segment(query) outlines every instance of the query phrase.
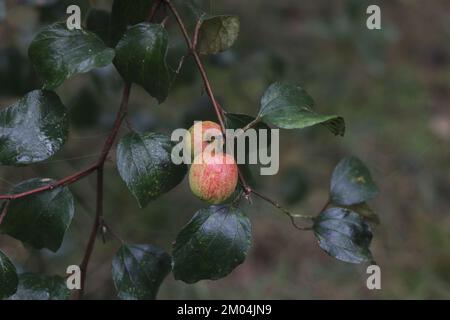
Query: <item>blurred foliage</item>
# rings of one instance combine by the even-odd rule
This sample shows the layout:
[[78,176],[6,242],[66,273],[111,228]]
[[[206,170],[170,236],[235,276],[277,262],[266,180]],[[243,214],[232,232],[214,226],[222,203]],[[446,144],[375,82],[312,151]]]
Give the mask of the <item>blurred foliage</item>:
[[[253,222],[254,240],[247,261],[228,277],[217,282],[203,281],[191,286],[170,278],[161,287],[160,298],[230,298],[239,299],[262,298],[288,299],[307,298],[448,298],[450,294],[450,197],[450,58],[449,27],[450,3],[445,0],[423,2],[419,0],[377,0],[382,9],[382,31],[369,31],[366,27],[366,9],[372,0],[279,0],[179,1],[190,20],[189,29],[193,27],[200,8],[210,14],[238,14],[241,20],[240,35],[233,49],[207,59],[207,68],[220,102],[227,111],[255,116],[259,108],[259,100],[269,84],[278,80],[291,80],[304,87],[314,98],[320,113],[343,115],[348,126],[345,138],[331,138],[325,127],[281,133],[280,173],[276,176],[266,177],[254,176],[258,189],[271,194],[295,213],[316,214],[327,197],[329,175],[341,157],[355,154],[366,162],[381,190],[381,196],[369,204],[380,216],[381,226],[374,229],[373,252],[382,268],[382,291],[367,291],[365,267],[337,263],[315,246],[313,235],[297,232],[282,214],[256,199],[244,208]],[[119,103],[120,81],[114,68],[106,68],[68,80],[57,92],[71,111],[73,129],[65,149],[47,162],[27,168],[0,168],[0,192],[6,192],[12,184],[37,176],[56,178],[65,176],[91,163],[98,153]],[[186,181],[141,211],[111,163],[107,164],[105,189],[106,197],[105,212],[110,223],[122,237],[136,243],[152,243],[170,251],[171,241],[197,210],[206,206],[191,195]],[[41,86],[27,58],[27,48],[36,33],[45,25],[64,18],[68,1],[0,1],[0,107],[7,107],[25,93]],[[202,89],[201,81],[190,58],[186,58],[183,67],[174,79],[169,99],[160,106],[140,88],[133,89],[130,118],[132,126],[168,133],[181,126],[189,128],[194,120],[214,119],[214,114]],[[85,246],[94,212],[94,178],[72,185],[76,206],[74,222],[59,253],[29,250],[7,236],[0,236],[1,247],[22,271],[64,275],[67,265],[79,263]],[[111,277],[111,261],[119,246],[112,238],[97,242],[88,278],[87,298],[113,298],[114,287]],[[169,30],[170,69],[177,70],[186,50],[172,17],[166,23]],[[111,0],[76,1],[82,6],[84,20],[89,9],[110,10]]]

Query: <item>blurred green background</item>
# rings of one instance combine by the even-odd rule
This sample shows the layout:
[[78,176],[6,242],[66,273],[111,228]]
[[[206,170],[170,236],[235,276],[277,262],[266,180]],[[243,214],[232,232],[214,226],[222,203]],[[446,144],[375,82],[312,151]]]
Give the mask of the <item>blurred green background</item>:
[[[161,287],[159,298],[224,299],[367,299],[450,298],[450,2],[446,0],[373,0],[277,0],[196,1],[207,12],[213,14],[230,13],[240,15],[241,33],[234,50],[206,59],[207,68],[216,92],[227,111],[257,115],[260,97],[268,85],[277,80],[290,80],[302,86],[315,98],[318,112],[343,115],[347,122],[347,132],[344,138],[333,137],[325,128],[281,132],[281,162],[279,175],[266,177],[255,176],[256,189],[278,200],[294,212],[316,214],[326,201],[330,175],[333,168],[342,157],[356,155],[366,162],[381,190],[380,196],[370,203],[381,218],[381,225],[374,228],[373,253],[382,270],[382,290],[371,291],[366,288],[365,266],[346,264],[333,259],[321,251],[311,233],[297,231],[283,214],[256,198],[244,208],[253,223],[253,245],[247,260],[225,279],[187,285],[169,276]],[[72,124],[69,141],[63,151],[44,163],[24,168],[0,168],[0,192],[5,194],[12,185],[32,177],[61,178],[95,161],[118,108],[122,83],[114,68],[110,67],[72,78],[56,91],[71,110]],[[109,9],[112,1],[0,0],[0,107],[7,107],[27,92],[42,86],[27,58],[28,45],[42,26],[64,18],[67,4],[80,4],[85,19],[89,8]],[[206,206],[191,194],[186,181],[141,211],[116,171],[114,149],[106,168],[105,213],[108,221],[127,242],[156,244],[169,251],[178,232],[197,210]],[[189,127],[194,121],[214,116],[192,62],[189,58],[172,88],[170,98],[160,106],[140,88],[134,86],[130,105],[132,125],[140,130],[152,130],[169,133],[175,128]],[[64,275],[67,266],[80,263],[93,220],[95,193],[95,178],[89,178],[71,186],[77,202],[76,216],[59,252],[34,251],[6,236],[0,236],[0,245],[21,270]],[[111,260],[119,245],[111,238],[104,244],[98,239],[87,279],[86,298],[116,298],[111,276]],[[170,64],[176,70],[180,58],[187,50],[171,17],[167,23],[171,37]],[[366,7],[376,3],[382,8],[382,30],[369,31],[366,27]],[[185,1],[178,1],[184,9],[183,13],[194,22]]]

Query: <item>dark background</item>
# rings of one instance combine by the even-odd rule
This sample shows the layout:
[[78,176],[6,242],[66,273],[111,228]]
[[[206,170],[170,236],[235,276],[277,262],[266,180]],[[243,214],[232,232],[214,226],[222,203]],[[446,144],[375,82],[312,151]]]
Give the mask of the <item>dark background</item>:
[[[296,231],[282,213],[257,199],[245,208],[253,223],[253,245],[246,262],[225,279],[188,285],[168,277],[161,288],[159,298],[309,299],[445,298],[450,298],[450,90],[450,1],[388,0],[381,1],[347,0],[328,1],[322,0],[229,0],[225,1],[198,1],[211,14],[239,14],[241,21],[241,34],[234,49],[207,60],[207,68],[216,92],[226,110],[256,115],[262,93],[274,80],[290,80],[304,87],[316,99],[316,109],[323,113],[339,114],[347,120],[347,132],[344,138],[334,137],[324,128],[281,132],[281,164],[278,176],[255,177],[256,188],[285,204],[294,213],[316,214],[327,199],[329,178],[333,168],[342,157],[356,154],[369,166],[382,192],[371,204],[381,218],[381,226],[374,228],[372,251],[382,269],[382,291],[366,290],[365,266],[350,265],[332,259],[319,249],[312,234]],[[120,100],[121,82],[113,66],[72,78],[56,91],[71,110],[72,124],[69,141],[61,152],[43,163],[24,168],[0,168],[0,192],[5,194],[12,185],[32,177],[61,178],[94,162],[111,125]],[[84,18],[89,7],[109,9],[112,1],[0,1],[0,107],[7,107],[25,93],[41,86],[27,58],[27,47],[42,26],[64,18],[67,4],[80,4]],[[141,210],[117,174],[113,151],[106,170],[106,218],[127,242],[155,244],[169,250],[178,232],[197,210],[205,206],[190,193],[187,181]],[[173,86],[169,99],[160,106],[140,88],[134,86],[131,101],[131,121],[138,130],[153,130],[169,133],[176,128],[190,126],[194,121],[212,114],[193,64],[189,60]],[[77,200],[75,217],[60,252],[35,251],[6,236],[0,236],[0,245],[21,270],[64,275],[67,265],[80,263],[94,216],[95,179],[89,178],[70,187]],[[87,282],[87,298],[115,298],[111,277],[111,260],[119,244],[110,238],[104,245],[100,239],[96,245]],[[186,49],[171,17],[168,22],[171,39],[170,60],[174,70]],[[382,30],[369,31],[366,27],[366,7],[376,3],[382,8]]]

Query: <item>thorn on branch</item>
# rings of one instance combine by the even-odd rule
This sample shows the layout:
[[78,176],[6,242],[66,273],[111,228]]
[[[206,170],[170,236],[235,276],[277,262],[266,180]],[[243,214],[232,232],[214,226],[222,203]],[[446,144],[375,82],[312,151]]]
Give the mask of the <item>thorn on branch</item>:
[[[106,234],[108,234],[108,233],[122,244],[126,243],[125,242],[111,227],[106,221],[103,217],[102,217],[100,221],[101,230],[103,238],[105,239]],[[106,242],[105,240],[104,243]]]
[[180,60],[179,64],[175,72],[178,75],[180,73],[185,61],[187,55],[183,55]]
[[165,27],[168,20],[169,20],[169,16],[168,15],[162,20],[161,25],[163,27]]

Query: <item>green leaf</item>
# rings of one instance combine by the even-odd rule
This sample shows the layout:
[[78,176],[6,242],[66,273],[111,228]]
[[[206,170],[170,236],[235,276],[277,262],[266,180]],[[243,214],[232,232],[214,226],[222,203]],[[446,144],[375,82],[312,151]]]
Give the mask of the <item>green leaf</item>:
[[165,277],[171,272],[171,258],[166,252],[159,248],[151,245],[123,245],[116,254],[112,264],[112,270],[113,280],[117,289],[119,298],[126,300],[151,300],[155,299],[160,286]]
[[15,266],[13,264],[5,254],[0,250],[0,300],[7,298],[15,293],[17,289],[18,283],[18,277]]
[[335,115],[321,115],[317,113],[312,109],[314,105],[314,101],[305,90],[300,87],[287,83],[282,83],[278,82],[271,85],[264,94],[261,101],[261,108],[258,117],[259,118],[280,128],[287,129],[300,129],[320,124],[326,126],[333,134],[343,136],[345,132],[345,122],[343,118]]
[[331,182],[330,193],[332,202],[339,205],[345,205],[347,206],[364,202],[377,196],[379,191],[374,181],[373,180],[369,170],[362,161],[355,157],[349,157],[340,161],[338,165],[335,168],[332,175]]
[[10,300],[67,300],[70,296],[70,291],[67,287],[66,282],[62,277],[56,276],[50,276],[28,273],[20,274],[19,281],[19,285],[16,293],[10,297]]
[[121,39],[123,35],[126,31],[128,27],[145,21],[148,17],[151,8],[155,0],[114,0],[112,8],[111,18],[113,43],[116,44]]
[[140,84],[149,94],[157,99],[161,104],[167,97],[170,84],[170,75],[166,60],[168,44],[168,32],[159,24],[155,24],[141,23],[130,28],[116,46],[116,56],[114,63],[121,76],[128,82]]
[[315,235],[319,242],[320,247],[331,256],[342,261],[350,263],[359,263],[372,261],[372,256],[369,248],[372,237],[370,228],[361,216],[351,211],[343,208],[329,208],[315,219],[313,228]]
[[111,29],[110,14],[109,12],[105,10],[95,9],[91,9],[88,14],[86,21],[86,29],[91,32],[95,34],[106,44],[110,44]]
[[[67,187],[59,187],[54,189],[29,196],[28,197],[11,201],[6,215],[0,227],[0,231],[28,244],[37,249],[47,248],[55,252],[60,248],[64,235],[72,220],[74,212],[74,202],[72,194]],[[35,178],[21,183],[12,188],[9,194],[17,194],[48,185],[56,182],[54,180]]]
[[68,132],[68,119],[66,107],[61,102],[59,98],[54,92],[35,90],[22,97],[18,102],[0,112],[0,165],[23,165],[35,163],[46,160],[60,150],[67,138]]
[[201,54],[215,54],[229,49],[234,43],[238,37],[240,26],[240,22],[238,16],[226,15],[221,15],[208,18],[203,21],[199,31],[198,42],[198,49]]
[[251,227],[249,219],[244,215],[240,209],[229,205],[221,205],[199,210],[179,234],[173,247],[173,257],[174,263],[173,268],[175,279],[183,281],[187,283],[193,283],[205,279],[216,280],[226,276],[245,260],[251,244]]
[[44,89],[54,89],[61,85],[65,80],[76,74],[85,73],[95,68],[103,67],[111,63],[114,57],[114,50],[106,47],[102,40],[93,33],[85,30],[68,30],[65,22],[58,22],[46,27],[37,35],[31,44],[29,50],[29,55],[30,59],[38,73],[44,80]]
[[132,194],[136,197],[141,208],[145,207],[148,203],[177,186],[183,179],[187,171],[186,164],[176,165],[171,161],[171,154],[174,144],[169,137],[161,134],[153,133],[137,134],[139,133],[129,133],[123,137],[119,143],[117,151],[117,165],[120,175],[127,185]]

